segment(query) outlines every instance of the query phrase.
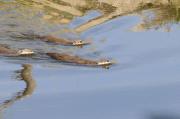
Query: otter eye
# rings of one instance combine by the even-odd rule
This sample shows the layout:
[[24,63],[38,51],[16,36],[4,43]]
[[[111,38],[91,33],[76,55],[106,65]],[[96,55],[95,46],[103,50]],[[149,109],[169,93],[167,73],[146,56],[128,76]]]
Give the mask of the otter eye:
[[108,59],[107,62],[110,62]]

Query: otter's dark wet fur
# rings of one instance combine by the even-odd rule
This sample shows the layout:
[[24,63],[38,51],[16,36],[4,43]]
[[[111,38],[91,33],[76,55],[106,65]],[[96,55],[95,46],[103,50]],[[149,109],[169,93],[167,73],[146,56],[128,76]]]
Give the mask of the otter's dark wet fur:
[[98,66],[98,65],[97,61],[90,60],[82,58],[78,56],[74,56],[62,53],[63,54],[57,53],[47,53],[47,55],[54,59],[55,59],[62,62],[70,63],[74,63],[79,65],[94,66]]
[[2,44],[0,44],[0,55],[5,56],[31,56],[35,53],[31,50],[29,49],[22,49],[18,50],[12,49],[6,45]]
[[63,39],[54,37],[55,36],[49,36],[51,35],[47,36],[38,36],[37,34],[37,39],[38,37],[41,41],[42,40],[46,42],[49,42],[63,45],[73,45],[73,41]]
[[34,39],[38,39],[45,42],[53,43],[61,45],[63,45],[67,46],[65,45],[70,46],[80,46],[87,45],[91,43],[90,41],[75,40],[71,40],[60,38],[55,37],[51,35],[47,35],[43,36],[44,35],[38,35],[34,33],[21,33],[21,35],[17,37],[19,38],[23,38]]
[[18,56],[17,51],[9,48],[8,46],[0,44],[0,55],[11,56]]

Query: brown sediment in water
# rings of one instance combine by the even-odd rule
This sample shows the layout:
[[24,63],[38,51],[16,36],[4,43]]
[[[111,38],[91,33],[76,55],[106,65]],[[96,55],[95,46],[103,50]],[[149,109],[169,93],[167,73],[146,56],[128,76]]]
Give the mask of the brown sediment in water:
[[112,64],[111,62],[107,60],[105,61],[96,61],[83,58],[79,57],[80,56],[75,56],[62,53],[47,53],[47,55],[54,59],[55,59],[59,61],[69,63],[73,63],[78,65],[91,66],[108,66]]

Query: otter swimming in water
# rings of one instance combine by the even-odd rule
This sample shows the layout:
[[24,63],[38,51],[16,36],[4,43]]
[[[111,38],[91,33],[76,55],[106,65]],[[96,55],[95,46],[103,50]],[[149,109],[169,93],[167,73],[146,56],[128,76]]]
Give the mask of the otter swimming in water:
[[64,45],[65,45],[69,46],[67,45],[72,46],[81,46],[90,44],[90,42],[81,40],[75,40],[71,41],[73,40],[68,40],[60,38],[55,37],[50,35],[46,36],[38,36],[36,37],[46,42],[48,42]]
[[23,56],[35,54],[34,53],[32,50],[28,49],[15,50],[8,47],[8,46],[0,44],[0,55],[7,56]]
[[[90,66],[101,66],[105,68],[107,68],[114,63],[108,60],[104,60],[96,61],[82,58],[78,56],[75,56],[62,53],[44,53],[47,55],[54,59],[55,59],[62,62],[75,64],[79,65]],[[26,56],[35,54],[32,50],[28,49],[17,50],[11,49],[9,47],[2,45],[0,45],[0,55],[7,56]]]
[[87,59],[82,58],[78,56],[74,56],[62,53],[63,54],[57,53],[47,53],[47,55],[54,59],[58,60],[59,61],[68,63],[72,63],[80,65],[91,66],[100,66],[105,67],[109,66],[113,64],[112,62],[108,60],[100,61],[95,61]]
[[14,37],[23,38],[34,39],[38,39],[45,42],[53,43],[61,45],[70,46],[82,46],[86,45],[91,44],[91,42],[87,40],[69,40],[61,38],[58,38],[51,35],[44,35],[46,36],[39,35],[32,33],[21,33],[21,35],[19,36],[12,36]]

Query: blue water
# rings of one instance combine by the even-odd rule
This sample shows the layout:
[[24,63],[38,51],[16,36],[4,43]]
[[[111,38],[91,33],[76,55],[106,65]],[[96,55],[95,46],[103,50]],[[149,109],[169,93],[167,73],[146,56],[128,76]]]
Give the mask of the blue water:
[[[81,33],[78,37],[85,38],[89,38],[93,39],[93,45],[82,48],[68,48],[71,52],[85,57],[96,58],[108,58],[115,60],[116,64],[109,69],[73,66],[59,63],[49,59],[44,61],[38,61],[30,59],[23,60],[0,57],[0,104],[3,105],[8,100],[15,96],[17,92],[24,90],[26,86],[23,81],[13,80],[16,74],[15,71],[22,69],[22,64],[32,64],[32,76],[36,83],[36,86],[32,95],[25,98],[19,99],[0,111],[0,119],[30,119],[35,118],[51,119],[49,118],[58,119],[121,119],[180,119],[179,109],[180,111],[180,73],[179,75],[180,67],[180,44],[179,37],[180,35],[179,24],[173,24],[170,32],[164,32],[163,28],[159,30],[153,29],[141,32],[133,32],[131,29],[141,21],[137,15],[133,14],[128,16],[119,17],[89,29]],[[87,14],[87,19],[97,15],[100,15],[93,11]],[[49,47],[53,49],[53,46],[48,46],[44,45],[40,46],[45,49]],[[77,17],[77,24],[83,23],[85,22],[78,19]],[[10,44],[12,41],[5,41],[1,38],[3,42]],[[56,46],[56,50],[59,50],[60,46]],[[74,27],[73,22],[69,27]],[[28,46],[25,41],[23,46]],[[61,49],[65,50],[66,46]],[[36,48],[38,45],[32,47]]]

